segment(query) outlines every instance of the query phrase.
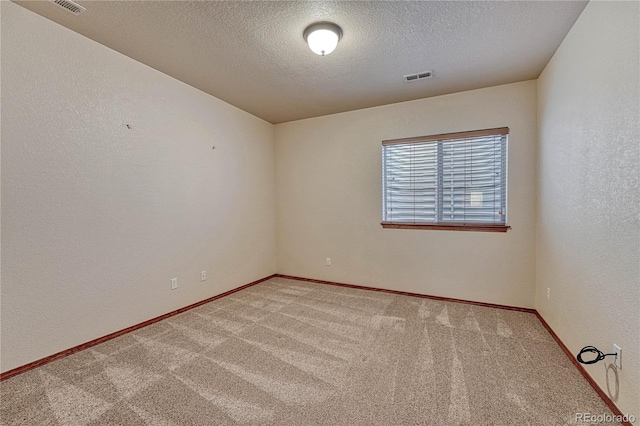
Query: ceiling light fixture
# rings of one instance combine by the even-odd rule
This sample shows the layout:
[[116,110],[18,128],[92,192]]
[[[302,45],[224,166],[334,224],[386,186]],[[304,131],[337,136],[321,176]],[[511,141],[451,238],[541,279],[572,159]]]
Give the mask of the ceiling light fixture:
[[318,22],[308,26],[303,33],[303,37],[308,44],[310,49],[315,53],[322,56],[330,54],[336,47],[342,36],[342,29],[337,25],[330,22]]

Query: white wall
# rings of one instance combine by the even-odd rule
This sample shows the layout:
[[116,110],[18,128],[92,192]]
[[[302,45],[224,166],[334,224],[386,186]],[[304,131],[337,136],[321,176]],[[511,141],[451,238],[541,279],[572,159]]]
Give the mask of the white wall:
[[[441,296],[533,308],[535,283],[536,83],[530,81],[280,124],[276,125],[276,183],[278,272],[283,274]],[[381,224],[381,140],[498,127],[510,127],[509,144],[508,210],[509,224],[514,228],[507,233],[382,229]],[[325,257],[333,259],[330,267],[325,266]]]
[[[2,0],[2,327],[2,372],[15,367],[275,273],[274,126],[11,3]],[[179,277],[179,289],[170,291],[170,277]],[[201,284],[199,271],[208,270],[208,280]]]
[[[607,391],[623,413],[631,413],[640,419],[640,172],[639,111],[640,93],[639,78],[640,2],[590,2],[542,74],[538,82],[539,156],[539,176],[536,308],[570,349],[576,354],[584,345],[594,345],[608,353],[615,342],[623,348],[623,369],[617,372],[620,386],[616,386],[615,369],[606,370],[603,362],[586,368],[602,388]],[[546,300],[546,287],[551,288],[551,301]]]

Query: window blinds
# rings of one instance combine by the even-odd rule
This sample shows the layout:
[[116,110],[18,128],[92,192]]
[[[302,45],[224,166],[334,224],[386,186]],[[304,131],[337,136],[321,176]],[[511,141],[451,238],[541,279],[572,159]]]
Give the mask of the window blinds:
[[383,162],[383,223],[417,224],[496,225],[506,225],[506,165],[508,128],[486,130],[385,141],[382,148]]

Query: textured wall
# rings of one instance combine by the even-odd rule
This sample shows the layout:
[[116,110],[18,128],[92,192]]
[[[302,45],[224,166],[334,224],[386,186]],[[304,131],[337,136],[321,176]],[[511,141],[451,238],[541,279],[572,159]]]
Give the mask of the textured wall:
[[[4,371],[214,295],[275,272],[274,165],[273,126],[9,2],[2,2],[2,29],[2,367]],[[170,277],[179,277],[179,289],[170,291]],[[208,270],[208,280],[201,284],[199,271]]]
[[[640,196],[639,173],[640,168],[639,119],[640,90],[638,73],[640,69],[639,50],[640,3],[636,2],[591,2],[587,7],[541,76],[538,83],[539,153],[539,177],[536,308],[575,354],[585,345],[591,344],[609,352],[614,342],[623,347],[623,369],[617,372],[618,382],[614,369],[606,370],[603,362],[586,368],[603,389],[609,393],[622,411],[640,417]],[[546,300],[546,288],[551,288],[551,300]]]
[[[279,273],[406,291],[526,307],[534,307],[535,272],[536,92],[535,82],[530,81],[276,125],[277,256]],[[381,225],[381,141],[387,139],[497,127],[510,126],[509,146],[508,215],[512,230],[506,233],[383,229]],[[332,266],[325,266],[325,257],[332,257]]]

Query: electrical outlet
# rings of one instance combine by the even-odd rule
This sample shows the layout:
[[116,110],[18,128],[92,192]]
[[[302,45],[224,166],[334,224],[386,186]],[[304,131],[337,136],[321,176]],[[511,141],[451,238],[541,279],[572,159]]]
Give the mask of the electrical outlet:
[[171,289],[174,290],[178,288],[178,279],[176,278],[172,278],[171,281]]
[[622,350],[621,349],[618,345],[614,344],[613,345],[613,353],[617,354],[614,360],[614,365],[618,368],[616,369],[621,369],[621,354]]
[[200,276],[201,282],[202,282],[206,281],[207,277],[207,275],[206,271],[201,271]]
[[325,265],[327,266],[331,266],[331,258],[326,258]]
[[546,296],[547,300],[550,300],[550,288],[546,288]]

